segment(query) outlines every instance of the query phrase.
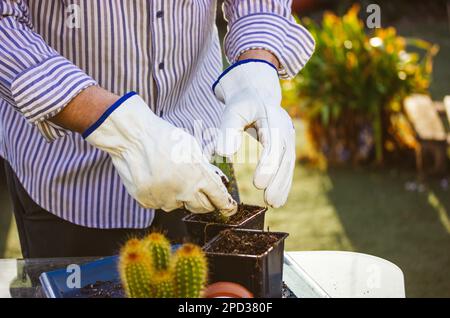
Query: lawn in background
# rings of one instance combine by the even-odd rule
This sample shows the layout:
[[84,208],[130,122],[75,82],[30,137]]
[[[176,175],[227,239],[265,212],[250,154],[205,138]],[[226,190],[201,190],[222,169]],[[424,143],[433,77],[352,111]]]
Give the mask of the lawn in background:
[[[407,297],[428,297],[433,296],[450,297],[450,213],[450,192],[441,188],[437,181],[431,182],[430,187],[422,192],[413,192],[405,190],[405,183],[414,179],[415,174],[398,172],[358,170],[348,168],[332,169],[328,173],[297,166],[294,185],[287,205],[282,209],[270,211],[267,216],[267,224],[273,231],[285,231],[290,233],[286,246],[286,250],[344,250],[372,254],[392,261],[402,269],[405,275]],[[250,182],[252,169],[241,166],[238,170],[243,202],[261,202],[262,194],[254,191]]]

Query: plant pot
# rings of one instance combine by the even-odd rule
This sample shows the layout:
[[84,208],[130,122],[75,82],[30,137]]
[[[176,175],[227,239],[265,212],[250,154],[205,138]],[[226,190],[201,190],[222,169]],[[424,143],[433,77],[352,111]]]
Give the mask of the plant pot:
[[[208,258],[209,264],[209,277],[211,283],[222,281],[227,281],[239,284],[246,288],[257,298],[282,298],[282,280],[284,249],[284,242],[289,233],[275,232],[265,232],[253,230],[232,229],[223,231],[218,235],[206,244],[203,248]],[[251,252],[245,253],[224,251],[224,252],[218,251],[223,243],[227,241],[227,231],[242,238],[242,243],[245,243],[246,236],[258,235],[258,240],[264,237],[270,238],[274,241],[263,250],[261,247],[255,249]]]
[[236,228],[246,229],[263,230],[264,228],[265,213],[267,212],[267,208],[247,205],[240,205],[240,207],[254,209],[253,214],[247,218],[235,224],[230,224],[220,223],[202,220],[205,215],[190,214],[183,218],[183,222],[185,223],[190,240],[194,243],[199,245],[203,245],[216,236],[223,230],[231,228],[238,229]]
[[240,285],[235,283],[229,282],[218,282],[208,286],[205,290],[203,296],[206,298],[253,298],[253,296],[247,289]]

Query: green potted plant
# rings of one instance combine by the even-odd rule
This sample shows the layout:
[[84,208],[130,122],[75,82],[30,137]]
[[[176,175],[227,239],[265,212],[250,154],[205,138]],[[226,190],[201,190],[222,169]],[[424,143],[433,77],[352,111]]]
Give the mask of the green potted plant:
[[[382,163],[387,153],[407,147],[400,135],[404,132],[395,124],[402,115],[402,100],[409,94],[426,92],[429,87],[432,69],[432,58],[438,51],[438,47],[422,40],[398,36],[395,29],[391,27],[366,31],[363,21],[358,18],[359,6],[355,5],[342,17],[326,12],[320,25],[308,19],[301,20],[316,40],[316,51],[299,76],[292,81],[283,83],[284,95],[284,103],[292,115],[302,117],[307,122],[309,139],[316,153],[323,154],[329,162],[335,163],[351,161],[356,162],[373,159],[378,163]],[[417,51],[424,51],[420,56]]]

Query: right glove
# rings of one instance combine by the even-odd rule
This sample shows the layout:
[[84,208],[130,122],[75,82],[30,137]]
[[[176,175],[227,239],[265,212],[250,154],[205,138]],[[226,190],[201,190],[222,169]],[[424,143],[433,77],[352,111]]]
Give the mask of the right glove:
[[287,112],[281,107],[282,94],[276,67],[265,61],[251,59],[240,61],[231,66],[220,76],[213,89],[217,98],[225,104],[225,108],[220,129],[222,138],[218,138],[216,146],[215,153],[222,156],[231,157],[238,151],[242,143],[243,131],[249,127],[256,128],[258,139],[263,146],[263,151],[254,175],[254,183],[255,187],[264,191],[265,202],[271,207],[278,208],[286,203],[292,184],[296,159],[295,150],[295,130],[291,119]]
[[233,215],[237,210],[237,204],[227,191],[216,169],[207,160],[194,137],[182,130],[161,119],[152,112],[147,104],[136,93],[132,92],[122,97],[101,116],[98,121],[83,133],[85,140],[95,147],[108,153],[129,194],[143,207],[148,208],[161,209],[168,212],[183,207],[194,213],[206,213],[218,210],[225,215]]

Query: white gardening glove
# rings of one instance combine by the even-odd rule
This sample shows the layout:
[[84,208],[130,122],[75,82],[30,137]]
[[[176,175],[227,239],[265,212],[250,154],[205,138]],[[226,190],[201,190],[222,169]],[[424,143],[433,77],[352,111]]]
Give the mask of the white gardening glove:
[[243,131],[253,126],[256,130],[258,139],[263,146],[263,151],[254,175],[254,185],[259,189],[264,189],[265,202],[270,206],[277,208],[285,204],[291,187],[295,162],[295,131],[290,117],[281,106],[281,90],[277,70],[272,64],[261,60],[243,60],[233,65],[223,73],[213,87],[215,94],[219,100],[225,104],[225,108],[215,151],[219,155],[229,157],[233,156],[240,148],[242,141]]
[[227,191],[214,167],[207,161],[194,137],[160,118],[153,113],[145,102],[135,93],[130,93],[124,96],[106,111],[97,122],[86,131],[83,135],[87,142],[109,154],[118,173],[129,194],[143,207],[170,211],[183,207],[194,213],[205,213],[218,210],[227,215],[234,214],[238,206]]

